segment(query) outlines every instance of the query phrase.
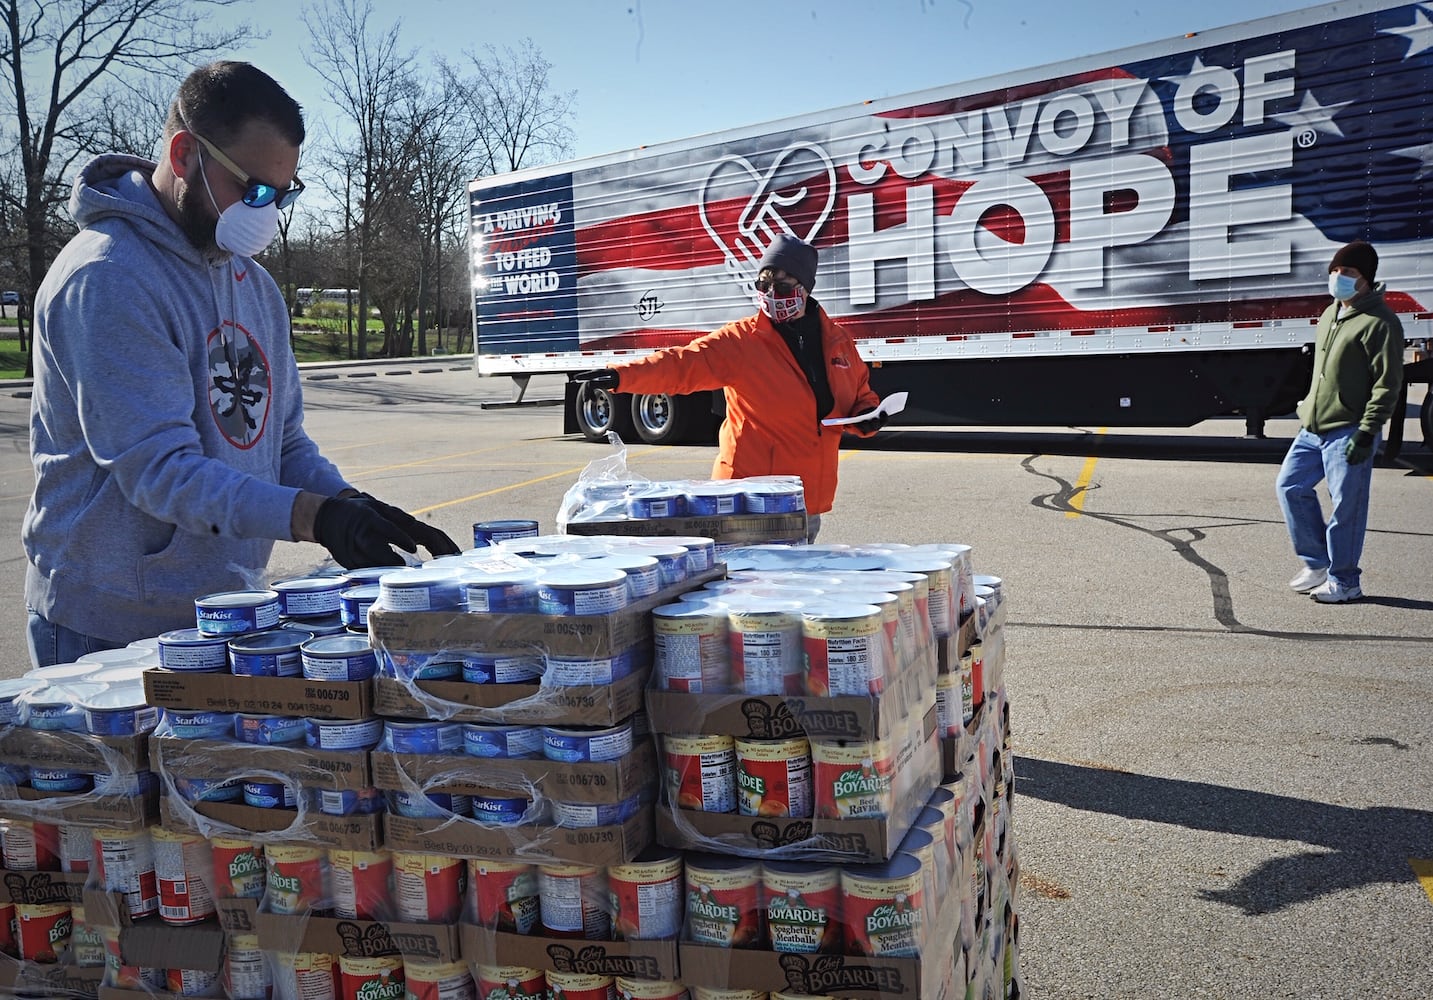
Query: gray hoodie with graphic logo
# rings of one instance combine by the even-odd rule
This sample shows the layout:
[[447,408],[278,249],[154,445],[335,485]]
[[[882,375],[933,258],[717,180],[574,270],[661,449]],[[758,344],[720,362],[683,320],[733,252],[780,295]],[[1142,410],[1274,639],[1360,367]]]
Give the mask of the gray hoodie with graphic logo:
[[286,305],[272,277],[249,259],[220,253],[210,257],[195,249],[165,212],[147,180],[156,164],[129,156],[105,155],[88,162],[76,182],[69,208],[80,229],[48,271],[35,300],[31,449],[37,484],[21,530],[28,560],[26,604],[60,626],[119,643],[195,624],[193,598],[210,593],[261,585],[274,540],[290,540],[291,509],[300,488],[330,496],[348,485],[303,430],[301,383],[291,350]]

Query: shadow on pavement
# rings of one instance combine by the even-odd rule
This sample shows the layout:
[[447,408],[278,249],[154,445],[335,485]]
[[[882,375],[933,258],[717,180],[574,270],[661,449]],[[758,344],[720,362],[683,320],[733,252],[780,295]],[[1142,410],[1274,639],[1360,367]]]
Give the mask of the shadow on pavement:
[[[1020,756],[1015,760],[1017,794],[1077,809],[1225,834],[1305,844],[1309,849],[1264,861],[1226,889],[1203,891],[1200,897],[1237,908],[1250,916],[1270,913],[1332,893],[1379,884],[1401,884],[1416,881],[1408,859],[1428,857],[1433,847],[1433,812],[1389,807],[1350,808],[1280,795]],[[1385,743],[1375,736],[1362,742]]]

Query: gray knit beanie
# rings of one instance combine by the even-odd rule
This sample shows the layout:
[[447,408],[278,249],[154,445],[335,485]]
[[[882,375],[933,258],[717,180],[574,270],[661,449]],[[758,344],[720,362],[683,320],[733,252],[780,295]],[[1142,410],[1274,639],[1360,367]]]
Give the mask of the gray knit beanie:
[[818,256],[816,249],[809,244],[786,234],[778,234],[772,241],[760,260],[759,270],[780,268],[798,281],[808,292],[813,291],[817,268]]

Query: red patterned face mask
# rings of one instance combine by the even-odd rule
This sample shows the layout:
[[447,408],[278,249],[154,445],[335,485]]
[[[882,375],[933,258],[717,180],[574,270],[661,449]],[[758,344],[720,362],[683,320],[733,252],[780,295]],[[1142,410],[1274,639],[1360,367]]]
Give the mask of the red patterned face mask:
[[790,295],[778,295],[774,288],[767,291],[756,291],[755,296],[758,310],[775,323],[785,323],[800,317],[806,302],[806,294],[798,288],[793,290]]

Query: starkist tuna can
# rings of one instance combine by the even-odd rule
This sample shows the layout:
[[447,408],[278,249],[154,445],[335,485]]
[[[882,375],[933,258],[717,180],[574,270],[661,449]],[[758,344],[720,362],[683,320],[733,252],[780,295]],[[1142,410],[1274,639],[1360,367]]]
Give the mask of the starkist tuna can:
[[543,679],[546,684],[557,687],[602,686],[609,685],[631,674],[633,669],[633,651],[625,650],[607,657],[569,656],[550,655],[547,659]]
[[711,693],[729,690],[731,681],[730,653],[727,616],[722,608],[675,603],[655,608],[651,614],[657,682],[661,689],[689,693]]
[[187,802],[234,802],[242,799],[242,781],[238,778],[219,779],[201,778],[194,778],[177,775],[172,775],[173,784],[180,797]]
[[405,611],[467,610],[467,596],[460,569],[440,566],[399,569],[380,578],[379,585],[380,591],[377,606],[390,610]]
[[176,629],[159,635],[159,666],[177,673],[229,673],[229,638],[225,635],[210,635],[198,629]]
[[639,812],[642,805],[640,794],[634,794],[618,803],[595,803],[567,801],[556,799],[550,800],[552,820],[556,826],[572,829],[594,828],[621,824]]
[[450,815],[470,816],[472,812],[470,797],[463,794],[436,791],[424,792],[411,792],[404,790],[391,790],[386,793],[389,810],[398,815],[411,818],[443,818]]
[[813,810],[812,767],[809,742],[803,737],[781,740],[754,740],[738,739],[734,741],[739,813],[749,816],[810,818]]
[[209,635],[235,636],[272,629],[279,624],[280,606],[278,593],[269,590],[214,593],[194,599],[197,630]]
[[338,957],[339,973],[339,1000],[404,1000],[406,993],[403,959],[401,955],[390,955],[378,957],[351,957],[342,954]]
[[689,854],[686,860],[685,922],[683,939],[694,943],[727,948],[759,948],[763,938],[760,899],[760,863],[754,860],[711,855]]
[[235,714],[205,710],[194,711],[181,709],[166,710],[166,720],[171,734],[176,737],[186,739],[236,739]]
[[526,863],[475,859],[468,861],[469,884],[474,897],[476,918],[480,926],[523,935],[534,933],[540,919],[539,888],[536,866]]
[[334,915],[339,918],[369,920],[383,919],[387,914],[392,872],[392,857],[388,851],[333,850],[328,851],[328,866]]
[[493,793],[484,794],[475,792],[468,797],[472,816],[475,821],[489,825],[507,826],[520,825],[535,821],[536,817],[531,815],[533,808],[533,801],[525,796]]
[[686,516],[686,497],[684,492],[677,487],[658,484],[652,484],[634,488],[627,494],[627,515],[634,520],[644,520],[679,517]]
[[843,951],[843,938],[840,914],[840,870],[837,866],[811,863],[767,861],[763,866],[762,883],[767,931],[771,949],[776,952],[809,954],[816,953],[838,954]]
[[324,750],[369,750],[377,746],[383,737],[384,721],[376,718],[357,720],[337,720],[310,718],[304,720],[306,743],[309,747]]
[[543,756],[543,743],[541,729],[532,725],[467,723],[462,725],[461,730],[464,751],[468,756],[497,759],[531,759]]
[[578,973],[565,973],[549,970],[545,974],[551,1000],[616,1000],[614,979],[608,976]]
[[84,713],[87,731],[94,735],[105,736],[127,736],[142,735],[153,731],[158,725],[160,709],[147,705],[142,684],[138,685],[123,684],[108,687],[100,692],[83,700],[80,705]]
[[682,931],[683,899],[685,889],[684,866],[681,854],[665,848],[650,848],[634,861],[609,867],[607,873],[612,909],[612,932],[618,940],[676,940]]
[[682,545],[687,551],[688,576],[706,572],[716,565],[716,544],[713,539],[700,536],[663,536],[662,541],[672,545]]
[[473,526],[474,548],[489,547],[503,541],[521,538],[539,537],[539,521],[529,519],[503,519],[475,522]]
[[621,552],[586,560],[583,565],[587,567],[598,567],[618,570],[625,574],[628,587],[628,597],[630,603],[655,594],[661,587],[657,558],[635,553]]
[[478,990],[478,1000],[549,1000],[545,975],[542,970],[520,966],[498,966],[475,964],[473,968]]
[[633,750],[633,740],[630,722],[624,722],[612,727],[542,727],[542,753],[548,759],[563,763],[606,762],[618,760]]
[[93,776],[87,773],[62,769],[32,767],[29,774],[31,787],[39,791],[76,793],[90,790],[93,786]]
[[474,1000],[476,993],[475,983],[467,964],[463,962],[432,962],[404,959],[406,1000]]
[[718,813],[737,813],[737,781],[734,737],[719,735],[682,735],[668,734],[661,739],[668,800],[679,808]]
[[463,653],[462,660],[462,675],[464,682],[480,684],[533,684],[540,680],[544,672],[544,663],[541,656],[480,652]]
[[240,838],[217,836],[210,840],[214,880],[213,884],[215,895],[219,898],[260,898],[264,894],[266,877],[263,848],[259,844]]
[[503,570],[470,569],[461,574],[466,593],[469,613],[536,613],[538,609],[538,571],[530,569],[515,568]]
[[690,574],[688,561],[689,553],[684,545],[677,544],[665,538],[634,539],[622,549],[627,553],[645,555],[657,559],[659,579],[663,588],[676,586],[686,580]]
[[270,844],[265,847],[264,859],[267,870],[267,889],[265,895],[267,906],[272,912],[284,914],[303,914],[320,905],[326,897],[324,852],[321,848],[294,844]]
[[229,639],[228,650],[231,673],[242,676],[295,677],[301,673],[300,646],[308,637],[306,633],[282,628],[274,629]]
[[306,639],[299,649],[302,675],[311,680],[336,681],[358,681],[370,679],[377,673],[377,657],[366,636],[343,634]]
[[745,512],[744,496],[746,491],[740,483],[729,481],[713,481],[687,484],[684,491],[689,515],[695,517],[707,517],[740,514]]
[[612,614],[628,605],[628,592],[626,574],[619,570],[600,567],[589,568],[580,563],[557,566],[545,570],[538,582],[539,611],[543,614],[567,616],[600,615]]
[[875,957],[919,957],[923,940],[923,878],[919,861],[910,855],[898,854],[890,862],[878,865],[845,866],[841,875],[841,904],[847,954]]
[[297,803],[297,796],[294,787],[282,780],[246,780],[241,783],[241,793],[244,803],[249,806],[262,809],[295,808]]
[[340,608],[339,593],[350,584],[346,577],[308,577],[276,582],[270,588],[279,595],[281,617],[285,619],[319,619],[338,615]]
[[598,867],[576,864],[539,865],[540,912],[542,925],[549,936],[593,940],[610,940],[611,931],[610,902],[605,871]]
[[893,782],[894,764],[889,744],[885,741],[835,740],[811,740],[815,793],[815,814],[820,819],[882,818],[889,816],[893,805]]
[[340,592],[340,618],[346,629],[351,631],[366,632],[368,613],[379,597],[380,589],[379,584],[375,582],[353,585]]
[[432,721],[421,721],[405,722],[394,720],[383,720],[382,744],[384,748],[397,753],[438,755],[455,754],[463,749],[463,728],[461,724]]
[[771,514],[798,514],[805,511],[803,487],[799,481],[782,481],[781,477],[752,477],[744,481],[744,507],[747,512]]
[[311,789],[311,800],[315,808],[323,814],[339,816],[358,815],[367,815],[383,811],[385,799],[382,792],[374,787],[355,789]]
[[280,745],[303,744],[305,737],[304,719],[296,717],[250,713],[237,713],[234,717],[234,735],[239,742],[258,745]]

